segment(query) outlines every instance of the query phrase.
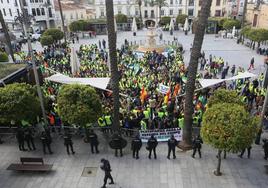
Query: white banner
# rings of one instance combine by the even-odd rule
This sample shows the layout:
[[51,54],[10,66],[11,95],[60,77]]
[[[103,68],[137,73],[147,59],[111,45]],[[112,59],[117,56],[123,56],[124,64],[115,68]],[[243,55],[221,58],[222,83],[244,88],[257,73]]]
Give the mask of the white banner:
[[169,86],[166,86],[162,84],[160,84],[159,87],[159,92],[163,94],[166,94],[170,88]]
[[174,135],[174,136],[177,141],[181,141],[182,139],[182,129],[180,128],[168,128],[170,129],[165,129],[147,130],[144,131],[140,130],[139,133],[140,137],[142,141],[143,142],[147,142],[151,135],[154,135],[157,140],[157,141],[161,142],[166,141],[172,136],[170,135]]

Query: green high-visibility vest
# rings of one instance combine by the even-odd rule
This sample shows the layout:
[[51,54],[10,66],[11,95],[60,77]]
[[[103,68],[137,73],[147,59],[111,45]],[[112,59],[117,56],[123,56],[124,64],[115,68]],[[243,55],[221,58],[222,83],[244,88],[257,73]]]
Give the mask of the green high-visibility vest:
[[150,115],[148,110],[146,110],[142,113],[144,113],[145,119],[149,119]]
[[141,123],[141,130],[146,130],[147,128],[146,122],[142,120]]
[[161,119],[164,115],[164,112],[158,112],[158,115]]
[[101,116],[98,120],[98,123],[100,127],[105,127],[106,125],[104,120]]
[[178,127],[183,128],[184,126],[184,118],[182,117],[183,118],[179,118],[178,121]]
[[111,116],[109,115],[107,115],[103,118],[105,118],[106,125],[109,126],[112,124],[111,120]]

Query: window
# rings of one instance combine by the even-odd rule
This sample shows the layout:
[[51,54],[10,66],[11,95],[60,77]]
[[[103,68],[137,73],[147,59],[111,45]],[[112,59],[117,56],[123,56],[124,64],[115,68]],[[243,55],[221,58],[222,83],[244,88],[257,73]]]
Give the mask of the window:
[[147,18],[148,18],[148,11],[146,9],[144,12],[144,17]]
[[170,5],[173,5],[173,0],[170,0]]
[[188,16],[193,16],[193,11],[194,13],[193,9],[188,9]]
[[154,11],[155,10],[151,10],[151,18],[155,18]]
[[83,13],[81,13],[81,19],[83,19]]
[[50,6],[48,9],[49,18],[50,17],[52,17],[52,10]]
[[9,0],[7,0],[7,3],[9,3]]
[[173,9],[170,9],[169,14],[171,17],[173,14]]
[[199,6],[203,5],[202,4],[202,0],[199,0]]
[[17,16],[21,15],[20,14],[19,9],[17,9]]
[[43,8],[41,8],[41,14],[44,15],[45,15],[45,9]]
[[137,8],[135,8],[135,15],[138,16],[139,14],[139,9]]
[[189,0],[189,4],[187,5],[191,6],[194,6],[194,0]]
[[17,0],[15,0],[15,6],[18,6]]
[[34,8],[32,8],[32,15],[35,16],[36,16],[36,12]]
[[3,15],[6,16],[6,13],[4,8],[3,11]]
[[37,7],[36,12],[37,16],[40,16],[41,14],[39,7],[38,9]]
[[104,10],[102,8],[101,13],[101,17],[102,17],[106,16],[104,14]]
[[201,11],[199,9],[198,12],[198,18],[201,14]]
[[216,0],[216,6],[220,6],[221,4],[221,0]]
[[76,11],[76,20],[78,20],[78,13]]
[[38,3],[38,0],[35,0],[35,3]]
[[3,3],[3,0],[1,0],[1,3]]
[[182,13],[182,9],[179,9],[178,11],[178,15],[181,15]]
[[179,5],[182,5],[182,0],[179,0]]
[[70,15],[70,19],[73,19],[73,14],[71,13]]
[[221,10],[216,10],[215,13],[215,17],[220,17],[221,15]]
[[161,15],[164,16],[165,15],[165,11],[163,10],[161,10]]
[[10,16],[12,16],[12,12],[10,8],[9,7],[9,12]]
[[117,10],[118,8],[118,14],[121,14],[122,12],[122,7],[118,7]]

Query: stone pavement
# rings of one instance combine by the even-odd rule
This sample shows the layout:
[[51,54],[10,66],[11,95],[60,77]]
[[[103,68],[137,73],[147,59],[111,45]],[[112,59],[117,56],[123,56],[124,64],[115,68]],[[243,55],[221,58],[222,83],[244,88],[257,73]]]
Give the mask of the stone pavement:
[[[148,154],[145,148],[145,143],[142,147],[139,160],[133,159],[130,148],[130,141],[124,151],[124,156],[116,158],[113,151],[108,146],[108,140],[106,136],[104,137],[99,133],[101,139],[100,150],[100,154],[96,155],[91,154],[89,144],[84,143],[80,137],[74,136],[74,143],[75,155],[67,155],[63,142],[63,138],[54,137],[52,147],[54,155],[43,155],[40,143],[37,143],[37,150],[33,152],[23,152],[19,151],[14,137],[4,138],[5,143],[0,146],[0,187],[5,188],[98,188],[102,186],[104,174],[99,167],[101,158],[105,158],[109,160],[111,164],[113,176],[116,184],[108,187],[113,188],[211,188],[266,188],[268,184],[268,177],[265,173],[264,165],[268,165],[268,162],[263,159],[263,151],[261,146],[253,145],[251,159],[244,158],[242,159],[238,158],[236,154],[228,154],[227,159],[222,161],[222,169],[223,175],[220,177],[214,176],[213,171],[217,166],[216,151],[208,146],[203,145],[202,151],[203,155],[201,159],[196,156],[195,160],[191,156],[192,151],[184,152],[176,151],[177,159],[167,160],[167,147],[166,143],[160,143],[157,149],[158,158],[150,160],[147,158]],[[44,157],[45,163],[49,163],[53,164],[53,171],[49,173],[23,173],[8,171],[6,169],[10,163],[18,162],[20,157]],[[95,176],[87,177],[82,177],[83,167],[96,167],[97,171]]]

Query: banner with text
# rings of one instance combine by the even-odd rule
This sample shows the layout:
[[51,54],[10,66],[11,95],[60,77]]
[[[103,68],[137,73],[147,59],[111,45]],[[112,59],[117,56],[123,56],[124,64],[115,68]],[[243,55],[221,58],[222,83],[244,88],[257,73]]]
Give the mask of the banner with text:
[[168,139],[172,136],[170,135],[174,135],[174,136],[177,141],[181,141],[182,139],[182,129],[178,128],[168,128],[170,129],[166,129],[148,130],[144,130],[146,131],[140,130],[139,133],[140,137],[142,140],[142,142],[147,142],[151,135],[154,135],[156,139],[160,142],[164,141],[168,141]]

